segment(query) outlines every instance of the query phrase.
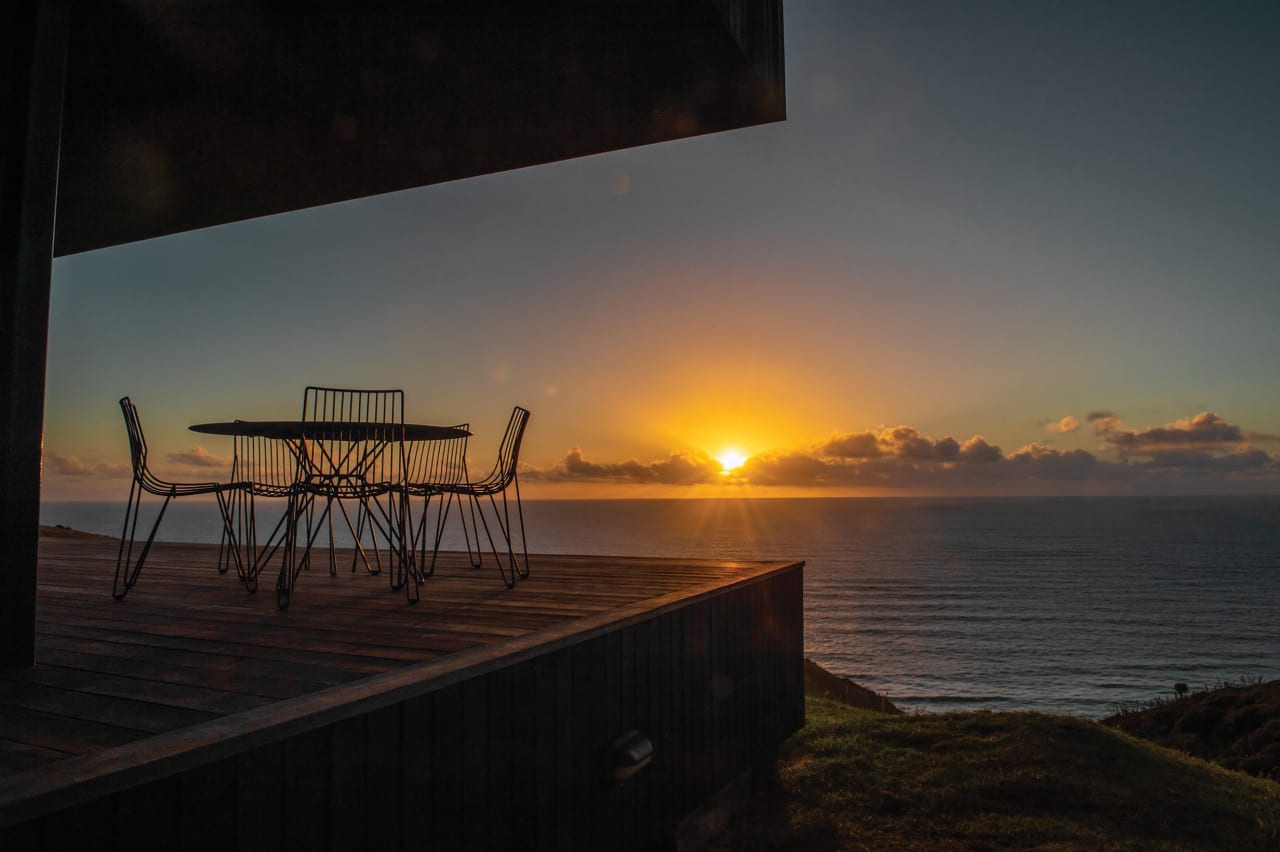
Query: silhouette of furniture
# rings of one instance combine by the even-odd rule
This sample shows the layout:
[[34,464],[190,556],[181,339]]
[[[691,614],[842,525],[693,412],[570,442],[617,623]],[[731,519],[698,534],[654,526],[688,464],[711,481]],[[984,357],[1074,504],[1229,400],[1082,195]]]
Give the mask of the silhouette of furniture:
[[[454,438],[435,440],[406,440],[404,454],[406,472],[402,488],[410,503],[413,497],[423,498],[417,525],[412,525],[411,510],[407,516],[412,534],[410,542],[418,582],[434,575],[436,559],[448,516],[457,495],[445,489],[467,484],[466,456],[470,424],[464,423],[451,428],[466,433]],[[458,514],[469,559],[474,567],[479,567],[480,547],[476,514],[472,510],[472,526],[469,532],[462,500],[458,497]],[[426,560],[428,533],[427,524],[431,500],[439,495],[432,541],[432,558],[429,565]],[[475,534],[475,551],[471,546],[471,535]],[[405,509],[412,509],[408,502]]]
[[[310,548],[323,530],[330,530],[334,510],[347,519],[358,545],[352,569],[363,559],[371,574],[380,571],[378,552],[370,564],[362,543],[365,535],[384,536],[391,554],[393,588],[409,583],[409,599],[416,599],[416,575],[412,567],[411,532],[407,532],[407,495],[403,486],[403,448],[419,443],[457,441],[470,435],[466,428],[376,420],[323,420],[313,419],[256,421],[238,420],[190,425],[191,431],[236,438],[238,469],[253,482],[250,495],[286,498],[286,509],[264,544],[258,545],[252,506],[242,507],[237,517],[247,549],[255,554],[249,570],[254,578],[279,553],[281,565],[277,581],[277,604],[286,609],[300,572],[309,566]],[[357,411],[330,410],[334,416],[357,416]],[[330,571],[336,571],[336,554],[331,540]],[[356,518],[341,503],[352,503]],[[376,499],[389,498],[385,504]]]
[[[496,461],[489,473],[480,479],[451,483],[440,483],[439,490],[444,494],[468,498],[474,513],[478,514],[503,580],[508,588],[513,587],[517,578],[526,579],[529,574],[527,545],[519,487],[518,472],[519,454],[530,411],[515,405],[499,447]],[[506,567],[496,547],[481,501],[481,497],[487,497],[498,528],[506,546]],[[520,554],[522,561],[517,557],[514,546],[514,531],[508,496],[509,489],[513,491],[520,537]],[[499,495],[502,499],[501,511],[496,501]],[[479,568],[478,553],[474,565]]]
[[[245,577],[247,569],[240,562],[242,551],[238,544],[230,511],[230,496],[249,487],[245,481],[192,483],[166,481],[155,475],[148,464],[148,447],[137,408],[126,395],[119,400],[130,445],[132,477],[122,532],[112,594],[116,600],[122,599],[135,584],[146,560],[169,503],[175,498],[211,494],[215,496],[223,522],[222,546],[219,555],[219,571],[227,571],[224,559],[236,561],[241,576]],[[133,557],[143,492],[164,497],[154,523],[135,562]]]

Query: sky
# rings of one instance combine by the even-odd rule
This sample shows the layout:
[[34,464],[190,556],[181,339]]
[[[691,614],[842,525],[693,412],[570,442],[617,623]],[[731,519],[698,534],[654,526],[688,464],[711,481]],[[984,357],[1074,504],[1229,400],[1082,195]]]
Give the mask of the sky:
[[785,4],[786,121],[566,161],[190,232],[61,258],[53,266],[42,488],[44,500],[125,500],[129,455],[117,399],[128,394],[138,406],[156,470],[174,479],[205,481],[229,470],[230,440],[187,431],[193,422],[297,418],[304,385],[404,388],[409,421],[472,424],[471,464],[487,470],[513,404],[533,411],[521,458],[525,498],[1280,493],[1280,163],[1280,7],[1273,3],[859,2],[792,0]]

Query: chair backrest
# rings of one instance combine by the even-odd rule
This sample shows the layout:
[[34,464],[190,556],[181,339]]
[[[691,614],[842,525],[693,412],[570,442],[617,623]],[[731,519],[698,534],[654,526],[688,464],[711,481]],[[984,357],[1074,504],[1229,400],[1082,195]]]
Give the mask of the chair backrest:
[[119,401],[126,427],[130,448],[132,474],[135,480],[141,483],[147,471],[147,446],[137,409],[129,397],[125,395]]
[[259,496],[289,496],[298,484],[301,468],[297,454],[298,449],[293,443],[261,436],[236,436],[231,479]]
[[[340,482],[354,489],[369,485],[385,485],[401,481],[404,468],[403,446],[404,420],[403,390],[366,390],[309,386],[305,389],[303,405],[305,476],[313,481]],[[307,424],[334,424],[329,427],[307,434]],[[367,424],[382,424],[371,429]]]
[[[410,488],[417,486],[424,487],[458,485],[466,482],[466,456],[468,437],[464,436],[440,440],[412,441],[406,443],[404,458],[406,469],[406,482]],[[469,433],[470,423],[463,423],[452,427]]]
[[500,490],[506,488],[517,475],[519,455],[525,429],[530,416],[529,410],[515,405],[510,418],[500,446],[497,462],[491,476],[493,480],[492,487]]

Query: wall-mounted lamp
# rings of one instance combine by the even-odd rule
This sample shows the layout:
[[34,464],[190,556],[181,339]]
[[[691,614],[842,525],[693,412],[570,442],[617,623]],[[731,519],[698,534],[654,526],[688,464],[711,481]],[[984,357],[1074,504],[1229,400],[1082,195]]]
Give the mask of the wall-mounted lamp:
[[610,749],[613,780],[619,784],[626,782],[649,764],[652,760],[653,748],[651,741],[633,729],[613,742]]

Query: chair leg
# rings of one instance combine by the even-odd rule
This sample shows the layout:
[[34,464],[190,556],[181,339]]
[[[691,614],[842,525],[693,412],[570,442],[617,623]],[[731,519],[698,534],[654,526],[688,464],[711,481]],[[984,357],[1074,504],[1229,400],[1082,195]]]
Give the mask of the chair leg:
[[[518,475],[513,479],[520,532],[522,548],[523,564],[523,569],[517,567],[517,572],[520,579],[528,579],[530,573],[529,568],[528,549],[519,488]],[[506,494],[504,490],[504,504],[506,499]]]
[[[305,508],[299,505],[299,495],[289,496],[289,502],[284,520],[285,528],[281,566],[276,585],[277,605],[279,609],[287,609],[291,601],[292,592],[298,575],[308,560],[313,538],[311,534],[311,520],[314,507],[314,497],[308,497]],[[304,554],[299,559],[297,538],[299,523],[304,512],[307,516],[307,532]]]
[[523,580],[529,577],[528,549],[518,484],[518,480],[514,480],[515,492],[515,502],[517,509],[517,520],[520,526],[521,554],[523,562],[517,558],[514,546],[514,531],[509,509],[510,503],[506,488],[502,492],[502,511],[499,516],[495,499],[491,493],[490,498],[501,529],[506,540],[509,563],[513,577]]
[[490,493],[490,501],[506,544],[506,550],[510,575],[509,587],[514,584],[516,579],[522,579],[520,566],[515,554],[513,542],[513,532],[509,509],[509,502],[505,489],[502,493],[502,510],[499,514],[495,497]]
[[[480,508],[478,498],[473,494],[471,495],[472,501],[471,509],[472,519],[472,529],[475,535],[476,545],[476,550],[474,559],[471,564],[473,568],[479,569],[482,564],[481,550],[479,538],[479,532],[480,526],[476,519],[477,512]],[[471,556],[470,546],[468,541],[468,556]],[[463,523],[465,537],[465,517]],[[461,515],[462,508],[460,504],[459,510]],[[483,514],[481,510],[480,516],[483,520]]]
[[[515,573],[509,574],[504,566],[503,559],[499,555],[482,507],[479,511],[480,520],[483,525],[502,579],[507,588],[512,588],[515,584]],[[503,533],[501,516],[497,513],[496,502],[491,494],[489,495],[495,513],[495,522]],[[478,497],[473,494],[472,499],[475,503],[479,502]],[[509,537],[508,540],[508,550],[509,548]]]
[[[172,499],[172,494],[167,495],[159,511],[155,522],[136,562],[131,562],[141,501],[142,489],[136,486],[131,490],[130,499],[127,509],[112,595],[115,600],[121,600],[136,583],[168,505]],[[128,544],[126,549],[126,535]]]
[[[440,495],[441,501],[437,514],[436,529],[433,544],[432,558],[426,576],[434,576],[438,555],[448,517],[455,495],[450,493]],[[459,515],[462,520],[465,535],[465,518],[460,504],[459,509]],[[468,557],[470,560],[470,542],[467,538]]]
[[240,495],[235,505],[234,518],[238,531],[238,543],[241,553],[242,571],[241,580],[250,594],[256,593],[259,563],[257,547],[256,522],[256,511],[254,497],[251,491],[247,491]]

